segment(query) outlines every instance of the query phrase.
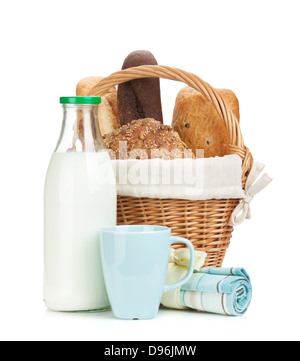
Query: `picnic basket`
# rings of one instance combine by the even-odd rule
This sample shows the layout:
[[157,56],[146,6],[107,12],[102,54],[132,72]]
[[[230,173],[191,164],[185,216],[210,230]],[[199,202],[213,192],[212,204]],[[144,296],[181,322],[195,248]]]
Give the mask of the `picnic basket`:
[[[139,198],[124,196],[118,196],[117,207],[117,221],[118,225],[129,224],[139,224],[162,225],[170,227],[173,235],[187,238],[193,243],[195,250],[205,251],[207,255],[205,267],[221,267],[226,251],[229,246],[233,231],[233,227],[229,225],[230,216],[240,201],[239,199],[220,199],[198,200],[143,198]],[[156,65],[145,65],[119,71],[103,79],[92,88],[88,95],[102,96],[112,87],[134,79],[145,78],[162,78],[182,82],[198,91],[211,102],[223,120],[228,133],[230,144],[229,153],[239,155],[242,160],[242,186],[244,187],[253,163],[253,159],[249,150],[244,144],[239,122],[236,118],[219,91],[211,86],[194,74],[172,67]],[[174,246],[174,248],[182,247],[181,243]]]

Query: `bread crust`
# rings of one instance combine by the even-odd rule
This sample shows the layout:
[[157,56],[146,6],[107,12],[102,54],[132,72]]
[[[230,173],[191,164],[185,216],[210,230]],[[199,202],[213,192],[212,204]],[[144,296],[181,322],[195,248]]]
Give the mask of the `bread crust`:
[[[132,80],[118,85],[118,92],[117,96],[118,100],[118,115],[119,125],[121,126],[137,119],[148,118],[153,118],[163,123],[163,118],[161,102],[160,86],[160,82],[159,78],[144,78]],[[157,61],[151,52],[143,50],[138,50],[129,54],[124,61],[122,69],[144,65],[157,65]]]
[[233,113],[237,119],[239,122],[240,120],[240,114],[239,103],[238,99],[235,94],[232,90],[226,89],[220,88],[222,89],[217,89],[222,95],[227,104],[229,105]]
[[[155,158],[170,159],[183,158],[183,156],[190,158],[194,158],[193,154],[179,137],[178,133],[173,130],[170,126],[164,125],[160,122],[150,118],[135,120],[128,124],[126,124],[114,131],[108,134],[103,137],[106,147],[114,152],[116,159],[125,159],[129,158],[138,159],[150,159]],[[124,143],[119,142],[127,142],[124,148]]]
[[[115,87],[111,87],[101,98],[101,104],[99,105],[98,114],[100,130],[102,135],[106,134],[111,132],[118,127],[117,110],[117,91]],[[86,77],[82,79],[77,83],[76,90],[76,96],[86,96],[93,87],[104,78],[96,75],[91,77]]]
[[[198,149],[204,150],[204,157],[208,157],[223,156],[229,153],[229,140],[226,128],[224,122],[212,104],[199,92],[190,87],[184,87],[178,94],[175,103],[172,124],[174,130],[178,132],[181,138],[190,149],[192,149],[196,156]],[[226,89],[219,89],[224,97],[225,101],[232,105],[234,113],[239,120],[239,105],[234,93]]]

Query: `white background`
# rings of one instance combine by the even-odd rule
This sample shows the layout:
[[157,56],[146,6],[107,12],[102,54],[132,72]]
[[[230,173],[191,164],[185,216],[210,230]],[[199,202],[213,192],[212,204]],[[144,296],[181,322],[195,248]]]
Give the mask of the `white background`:
[[[300,26],[298,1],[257,0],[245,1],[238,0],[132,1],[101,0],[21,1],[1,1],[0,12],[1,54],[0,59],[0,132],[1,162],[0,193],[1,216],[0,271],[0,340],[288,340],[299,340],[299,253],[300,249],[299,222],[299,152],[300,124],[299,107],[300,99],[299,42]],[[111,312],[92,314],[69,314],[48,312],[44,306],[42,293],[43,271],[43,187],[47,166],[59,134],[62,117],[59,96],[74,95],[77,81],[83,77],[93,75],[106,76],[121,68],[124,58],[135,49],[148,49],[155,55],[159,64],[177,67],[194,73],[215,87],[222,87],[234,90],[240,101],[241,127],[245,142],[255,159],[266,164],[266,172],[274,178],[272,184],[258,195],[251,204],[253,218],[236,228],[223,266],[240,266],[245,268],[251,276],[253,287],[253,300],[247,313],[242,317],[236,318],[182,311],[160,310],[157,318],[146,321],[123,321],[115,319]],[[183,84],[162,80],[161,86],[165,123],[170,124],[176,94]]]

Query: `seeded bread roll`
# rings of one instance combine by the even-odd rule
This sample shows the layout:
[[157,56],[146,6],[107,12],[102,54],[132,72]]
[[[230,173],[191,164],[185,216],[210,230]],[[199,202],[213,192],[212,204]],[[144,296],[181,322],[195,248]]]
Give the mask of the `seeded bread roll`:
[[[160,83],[159,78],[144,78],[142,79],[136,79],[123,83],[118,86],[118,92],[117,96],[118,100],[118,117],[119,125],[121,126],[137,119],[148,118],[153,118],[163,123],[160,89]],[[144,65],[157,65],[157,61],[151,52],[143,50],[135,51],[128,55],[123,64],[122,69]]]
[[124,125],[103,137],[106,147],[115,153],[110,152],[112,158],[119,159],[150,159],[154,158],[173,159],[186,157],[187,158],[194,158],[193,154],[182,141],[177,133],[170,126],[164,125],[160,122],[150,118],[131,121],[131,123]]

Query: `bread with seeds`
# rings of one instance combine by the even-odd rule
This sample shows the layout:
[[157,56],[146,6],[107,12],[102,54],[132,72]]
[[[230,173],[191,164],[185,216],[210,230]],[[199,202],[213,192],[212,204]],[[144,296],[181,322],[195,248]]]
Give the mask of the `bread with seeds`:
[[163,125],[161,122],[151,118],[133,120],[131,123],[126,124],[103,137],[106,147],[110,150],[111,158],[120,159],[148,159],[159,158],[168,160],[173,159],[186,157],[187,158],[195,158],[192,152],[179,137],[178,133],[173,130],[171,126]]

